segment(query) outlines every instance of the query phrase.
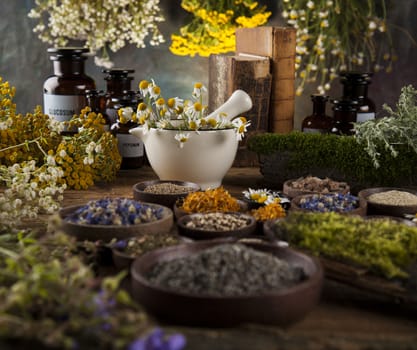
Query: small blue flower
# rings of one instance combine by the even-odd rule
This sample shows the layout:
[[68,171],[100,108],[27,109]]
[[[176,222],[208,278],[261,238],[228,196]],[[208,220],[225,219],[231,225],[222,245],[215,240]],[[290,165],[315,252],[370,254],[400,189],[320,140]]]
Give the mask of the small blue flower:
[[183,349],[186,343],[186,338],[181,334],[174,334],[168,337],[165,337],[163,332],[160,328],[156,328],[153,332],[146,336],[135,340],[128,346],[128,350],[179,350]]

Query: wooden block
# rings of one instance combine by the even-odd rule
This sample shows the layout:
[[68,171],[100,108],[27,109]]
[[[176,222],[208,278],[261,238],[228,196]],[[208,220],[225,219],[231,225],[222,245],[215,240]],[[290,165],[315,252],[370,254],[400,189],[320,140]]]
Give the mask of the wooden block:
[[[289,108],[281,109],[280,102],[285,100],[287,105],[295,102],[295,61],[296,29],[288,27],[277,27],[265,26],[254,28],[238,28],[236,31],[236,54],[247,54],[267,56],[270,57],[272,62],[271,67],[272,80],[271,93],[271,101],[269,111],[269,116],[271,129],[269,131],[282,133],[282,130],[287,130],[290,123],[287,121],[294,118],[294,108]],[[275,123],[281,120],[286,121],[282,123]],[[279,124],[279,130],[275,129]],[[281,126],[285,123],[286,127]]]
[[274,120],[272,126],[275,131],[274,130],[275,133],[284,134],[290,133],[293,130],[294,126],[294,120],[292,119],[284,120],[280,119],[282,120]]
[[[253,105],[252,109],[243,115],[251,122],[250,132],[268,131],[269,125],[269,109],[272,78],[270,72],[270,61],[268,57],[264,57],[224,55],[211,55],[209,58],[209,111],[214,110],[226,101],[236,89],[241,89],[248,93],[252,99]],[[241,142],[245,143],[245,139]]]

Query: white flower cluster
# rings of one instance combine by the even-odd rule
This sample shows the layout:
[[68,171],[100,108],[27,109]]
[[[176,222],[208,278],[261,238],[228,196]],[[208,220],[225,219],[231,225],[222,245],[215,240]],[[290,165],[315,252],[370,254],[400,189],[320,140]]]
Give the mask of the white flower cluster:
[[86,150],[86,156],[83,160],[83,162],[86,166],[88,164],[90,165],[94,163],[95,161],[95,154],[98,154],[103,153],[103,148],[101,144],[98,144],[92,141],[87,145],[85,152]]
[[[372,2],[360,0],[352,0],[344,2],[339,0],[283,0],[283,10],[282,15],[286,22],[297,29],[296,46],[296,67],[297,75],[300,81],[296,91],[296,95],[301,95],[304,89],[305,83],[318,83],[318,93],[323,94],[330,89],[332,81],[337,77],[339,72],[349,70],[354,70],[376,71],[382,69],[391,70],[392,62],[395,58],[391,44],[389,34],[386,29],[385,14],[385,0],[377,0],[378,6]],[[380,33],[377,41],[375,37],[376,31]],[[381,7],[381,16],[376,12]],[[384,56],[381,50],[388,50]],[[386,61],[385,67],[379,62]]]
[[39,23],[34,28],[34,32],[38,33],[39,37],[42,41],[59,47],[66,46],[70,40],[83,40],[92,53],[103,49],[102,57],[96,57],[95,62],[99,65],[111,68],[112,64],[108,56],[107,47],[114,52],[118,51],[128,43],[133,44],[140,48],[146,47],[145,40],[150,35],[149,45],[158,45],[165,41],[156,23],[164,21],[159,5],[159,0],[91,0],[87,1],[81,0],[36,0],[36,7],[31,10],[28,15],[31,18],[38,19]]
[[5,228],[15,227],[19,225],[23,219],[31,218],[35,218],[39,213],[44,212],[49,214],[57,211],[60,207],[59,203],[63,198],[63,192],[67,186],[60,181],[64,174],[61,168],[56,166],[54,157],[48,156],[46,162],[40,167],[37,166],[34,160],[20,163],[16,163],[8,167],[4,165],[0,165],[0,182],[6,184],[6,187],[0,195],[0,231]]

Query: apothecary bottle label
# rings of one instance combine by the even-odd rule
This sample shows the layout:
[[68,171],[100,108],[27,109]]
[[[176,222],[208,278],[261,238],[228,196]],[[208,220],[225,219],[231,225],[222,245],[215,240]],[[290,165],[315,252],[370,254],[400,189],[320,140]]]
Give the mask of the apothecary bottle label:
[[375,119],[375,114],[374,112],[371,112],[367,113],[357,113],[357,122],[366,122],[364,121]]
[[130,158],[143,157],[144,155],[144,146],[142,142],[136,137],[132,135],[128,134],[122,134],[118,133],[117,135],[118,143],[118,147],[120,155],[124,158]]
[[329,131],[324,129],[310,128],[304,128],[303,127],[302,132],[307,133],[322,133],[322,134],[327,132]]
[[86,103],[84,96],[78,95],[64,95],[44,94],[44,113],[48,115],[52,118],[58,121],[68,121],[72,118],[74,114],[80,114],[81,109],[85,107]]

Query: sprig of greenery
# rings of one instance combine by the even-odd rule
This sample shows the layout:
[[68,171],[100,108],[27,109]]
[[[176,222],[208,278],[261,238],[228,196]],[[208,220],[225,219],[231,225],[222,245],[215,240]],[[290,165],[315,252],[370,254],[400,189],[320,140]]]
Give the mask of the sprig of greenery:
[[393,158],[398,156],[398,145],[405,145],[417,153],[417,91],[411,84],[402,88],[395,110],[385,104],[382,106],[388,115],[382,118],[379,118],[361,123],[355,123],[354,126],[356,140],[363,145],[366,151],[372,159],[373,163],[377,169],[380,165],[379,158],[381,154],[380,150],[384,148],[389,151]]
[[32,231],[9,232],[0,236],[0,338],[26,340],[30,342],[37,341],[47,346],[63,349],[106,348],[112,349],[125,348],[149,328],[147,316],[130,298],[126,291],[119,288],[123,274],[106,278],[100,282],[94,275],[92,271],[77,254],[77,243],[68,236],[58,232],[40,235]]

